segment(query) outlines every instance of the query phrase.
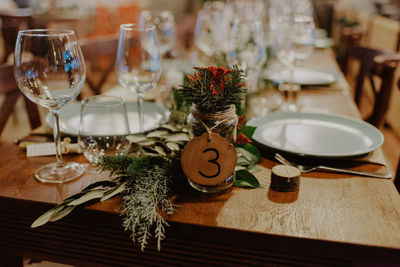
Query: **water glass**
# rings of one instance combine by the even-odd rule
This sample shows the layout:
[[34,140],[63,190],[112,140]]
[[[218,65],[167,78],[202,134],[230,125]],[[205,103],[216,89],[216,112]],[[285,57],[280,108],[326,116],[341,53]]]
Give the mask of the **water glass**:
[[118,97],[99,95],[88,98],[82,101],[80,123],[78,141],[80,147],[88,161],[94,164],[98,161],[99,157],[104,156],[124,155],[129,151],[130,143],[127,137],[130,133],[126,107],[124,100]]

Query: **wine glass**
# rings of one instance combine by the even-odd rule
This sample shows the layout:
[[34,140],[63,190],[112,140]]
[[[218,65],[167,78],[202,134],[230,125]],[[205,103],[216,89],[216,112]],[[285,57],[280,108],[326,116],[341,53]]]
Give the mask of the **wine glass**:
[[227,57],[228,63],[231,65],[237,64],[245,71],[248,77],[248,85],[250,93],[255,93],[257,90],[257,83],[260,70],[267,58],[264,37],[264,33],[261,21],[243,21],[236,19],[233,24],[230,39],[230,48]]
[[151,14],[150,10],[145,10],[141,12],[139,20],[139,26],[140,28],[144,27],[148,27],[152,25],[155,26],[158,39],[159,48],[161,56],[165,55],[169,51],[173,49],[176,39],[176,27],[173,14],[169,11],[165,10],[158,14],[157,13]]
[[92,164],[96,164],[100,156],[124,155],[127,153],[130,146],[130,143],[127,137],[130,133],[126,107],[123,99],[119,97],[100,95],[92,96],[82,101],[78,141],[79,145],[82,150],[84,155]]
[[138,96],[139,129],[142,134],[144,132],[143,125],[143,103],[144,93],[156,86],[160,78],[162,70],[161,67],[160,54],[154,25],[147,27],[140,28],[135,24],[124,24],[120,26],[120,33],[116,65],[116,71],[120,84],[125,87],[129,88],[132,92],[136,92]]
[[35,176],[39,181],[53,183],[63,183],[74,179],[80,176],[84,171],[84,167],[77,163],[73,162],[63,163],[61,147],[61,139],[59,127],[59,112],[61,107],[75,98],[81,91],[84,85],[86,72],[85,65],[81,50],[76,40],[75,33],[71,30],[41,29],[35,29],[33,30],[25,30],[18,33],[16,44],[14,62],[14,72],[17,83],[22,93],[35,103],[48,109],[54,117],[54,125],[53,127],[57,162],[48,164],[40,168],[35,172]]
[[206,6],[198,12],[195,28],[194,35],[194,40],[197,47],[200,50],[209,58],[213,56],[216,53],[224,50],[228,34],[229,34],[229,27],[231,12],[230,7],[225,5],[222,1],[216,1],[211,4],[213,5]]
[[[297,111],[298,109],[297,105],[296,105],[297,93],[300,89],[300,85],[296,84],[295,68],[300,66],[304,61],[310,57],[313,51],[315,39],[313,18],[303,13],[296,5],[296,1],[288,1],[282,2],[271,2],[272,4],[270,8],[270,30],[273,36],[273,46],[278,60],[289,69],[288,73],[288,78],[282,80],[287,80],[290,84],[280,83],[280,90],[284,96],[284,100],[281,107],[281,110],[290,111]],[[282,75],[285,71],[281,71]]]

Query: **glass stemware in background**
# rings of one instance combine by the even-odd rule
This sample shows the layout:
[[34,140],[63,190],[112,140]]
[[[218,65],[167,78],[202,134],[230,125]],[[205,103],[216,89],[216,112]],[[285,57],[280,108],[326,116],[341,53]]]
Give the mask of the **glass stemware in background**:
[[232,27],[229,52],[227,58],[229,65],[237,64],[245,71],[248,78],[248,83],[249,93],[255,93],[257,90],[257,83],[260,70],[266,60],[266,49],[264,39],[264,33],[261,21],[241,21],[237,19],[234,22]]
[[134,24],[124,24],[120,26],[120,33],[116,65],[116,72],[118,76],[118,79],[122,86],[129,88],[133,92],[137,93],[138,97],[139,128],[141,133],[143,133],[143,103],[144,93],[155,87],[159,80],[162,72],[160,55],[156,35],[155,26],[144,27],[139,29],[138,25]]
[[84,167],[77,163],[73,162],[63,162],[61,147],[61,139],[59,127],[59,112],[60,108],[73,99],[80,93],[84,85],[86,72],[84,60],[74,32],[70,30],[35,29],[22,31],[18,33],[15,52],[14,65],[14,72],[17,83],[22,93],[35,103],[48,109],[52,114],[54,118],[54,137],[56,148],[56,154],[57,162],[48,164],[42,167],[35,172],[35,177],[42,182],[57,183],[63,183],[74,179],[80,176],[84,171]]
[[81,113],[78,140],[79,145],[88,161],[95,164],[99,157],[102,156],[123,155],[127,153],[130,146],[130,143],[127,137],[130,133],[126,107],[123,99],[118,97],[99,95],[88,98],[82,101]]
[[285,1],[270,1],[270,31],[273,37],[272,45],[278,60],[288,68],[289,76],[285,79],[281,79],[288,81],[288,84],[281,83],[279,88],[284,96],[284,100],[281,106],[281,110],[288,111],[298,111],[297,100],[297,94],[301,86],[295,83],[296,77],[295,71],[304,61],[310,57],[313,51],[315,39],[313,18],[306,13],[303,7],[296,4],[307,3],[307,1],[299,1],[287,0]]
[[142,28],[150,27],[151,25],[155,26],[158,39],[158,43],[161,56],[163,56],[168,52],[172,50],[175,44],[176,38],[176,27],[173,14],[169,11],[163,11],[159,14],[155,13],[151,14],[150,10],[145,10],[141,12],[139,20],[139,27]]
[[227,44],[226,40],[228,39],[231,19],[232,11],[229,6],[220,1],[216,1],[208,5],[205,4],[204,8],[199,11],[197,17],[194,34],[194,40],[196,45],[198,49],[204,53],[209,59],[218,52],[224,52],[227,48]]

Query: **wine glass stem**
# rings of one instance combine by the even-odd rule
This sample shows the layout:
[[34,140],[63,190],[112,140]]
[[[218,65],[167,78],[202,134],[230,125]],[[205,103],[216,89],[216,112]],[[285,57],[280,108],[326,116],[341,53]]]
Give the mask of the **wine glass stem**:
[[144,93],[140,92],[138,92],[138,106],[139,122],[139,130],[141,134],[142,132],[143,134],[144,130],[143,123],[144,125],[143,118],[143,103]]
[[294,94],[296,93],[292,90],[294,90],[295,81],[294,83],[294,70],[295,66],[293,63],[290,68],[290,84],[288,90],[289,88],[288,95],[286,101],[290,102],[291,105],[295,105],[295,103],[293,103],[294,99]]
[[59,128],[59,110],[51,110],[52,114],[54,117],[54,125],[53,130],[54,140],[56,148],[56,152],[57,166],[60,167],[63,165],[62,151],[61,144],[61,136]]

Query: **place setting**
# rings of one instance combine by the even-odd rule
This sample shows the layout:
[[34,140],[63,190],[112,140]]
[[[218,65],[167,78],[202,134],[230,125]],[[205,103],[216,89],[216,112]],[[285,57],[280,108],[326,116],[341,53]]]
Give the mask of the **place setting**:
[[[263,116],[254,118],[249,121],[248,125],[257,127],[253,137],[254,142],[263,150],[267,150],[272,157],[282,163],[286,160],[278,154],[280,153],[298,162],[314,166],[314,169],[309,166],[305,167],[300,165],[300,170],[305,173],[316,170],[338,172],[357,175],[388,179],[393,177],[385,165],[385,161],[382,154],[377,151],[382,145],[384,141],[383,134],[375,127],[366,122],[353,118],[329,114],[310,113],[300,112],[274,112]],[[381,172],[359,172],[338,167],[354,167],[365,164],[375,164],[385,168],[379,168]],[[318,166],[321,164],[328,164],[328,166]],[[289,164],[294,166],[297,164],[291,163]]]

